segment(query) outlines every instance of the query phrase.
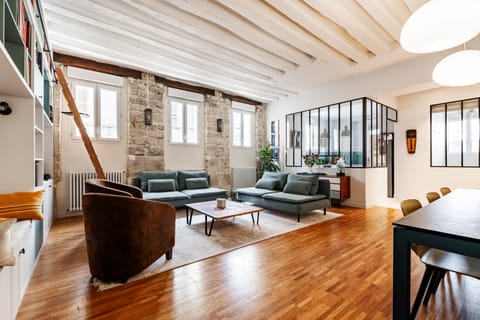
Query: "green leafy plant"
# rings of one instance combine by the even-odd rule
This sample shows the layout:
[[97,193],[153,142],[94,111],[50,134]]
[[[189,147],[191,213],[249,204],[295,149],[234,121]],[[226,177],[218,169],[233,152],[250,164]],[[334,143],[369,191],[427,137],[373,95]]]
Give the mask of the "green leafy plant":
[[262,172],[275,172],[280,171],[280,168],[277,162],[274,160],[273,156],[273,150],[270,144],[266,144],[265,146],[258,151],[259,157],[259,171]]
[[310,154],[303,155],[304,162],[308,167],[312,167],[313,165],[320,164],[320,162],[319,155],[314,153]]

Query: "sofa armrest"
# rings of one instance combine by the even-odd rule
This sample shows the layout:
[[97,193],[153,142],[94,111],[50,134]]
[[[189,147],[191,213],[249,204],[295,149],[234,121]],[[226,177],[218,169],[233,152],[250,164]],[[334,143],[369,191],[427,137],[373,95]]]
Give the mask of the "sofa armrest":
[[330,190],[330,181],[325,179],[320,179],[319,182],[318,194],[322,194],[326,195],[329,200],[331,199]]

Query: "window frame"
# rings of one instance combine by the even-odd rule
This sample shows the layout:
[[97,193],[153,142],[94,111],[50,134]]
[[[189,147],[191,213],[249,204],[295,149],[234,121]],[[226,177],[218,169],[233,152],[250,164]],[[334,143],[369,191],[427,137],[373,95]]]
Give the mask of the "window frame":
[[[231,129],[232,127],[231,137],[232,135],[231,143],[232,147],[236,148],[240,148],[249,149],[254,148],[254,134],[255,116],[255,112],[241,109],[237,108],[232,108],[231,115],[232,122]],[[234,113],[240,114],[241,122],[240,127],[241,127],[240,131],[241,143],[240,145],[235,145],[233,137],[234,137],[234,125],[233,121],[234,117]],[[248,146],[245,145],[245,119],[245,115],[250,115],[250,145]]]
[[[170,121],[169,130],[169,145],[184,145],[193,146],[200,145],[201,141],[200,130],[200,115],[202,104],[204,102],[182,98],[174,96],[170,96],[168,101],[169,107],[169,123]],[[182,142],[173,142],[172,139],[173,135],[172,132],[173,128],[172,123],[173,123],[172,118],[173,114],[172,109],[173,107],[172,102],[182,103],[183,133],[182,138]],[[187,108],[187,104],[196,105],[197,116],[197,120],[195,125],[197,133],[197,142],[187,142]]]
[[[464,126],[464,104],[476,101],[476,106],[479,125],[480,127],[480,97],[475,97],[447,102],[437,103],[430,105],[430,167],[435,168],[480,168],[480,143],[477,150],[477,165],[465,165],[465,152],[464,148],[465,142],[469,138],[465,135]],[[449,165],[448,150],[449,139],[448,128],[448,107],[459,103],[460,107],[459,111],[460,115],[460,123],[459,125],[461,134],[460,145],[460,165]],[[443,123],[444,129],[443,149],[444,153],[443,158],[443,165],[433,164],[433,155],[434,151],[433,136],[433,121],[434,109],[438,109],[439,107],[443,107]],[[475,139],[469,139],[471,141],[480,139],[480,131]]]
[[[117,86],[94,81],[75,79],[71,80],[71,87],[74,99],[76,103],[76,85],[84,86],[94,88],[94,98],[93,107],[94,111],[93,136],[89,136],[90,140],[108,142],[119,142],[121,139],[121,125],[120,120],[121,118],[122,88]],[[117,103],[116,107],[117,111],[116,124],[117,138],[105,138],[101,136],[101,89],[105,89],[116,92],[117,96]],[[72,140],[78,140],[82,139],[79,131],[73,119],[71,121],[72,125],[71,136]],[[78,135],[76,134],[78,130]]]

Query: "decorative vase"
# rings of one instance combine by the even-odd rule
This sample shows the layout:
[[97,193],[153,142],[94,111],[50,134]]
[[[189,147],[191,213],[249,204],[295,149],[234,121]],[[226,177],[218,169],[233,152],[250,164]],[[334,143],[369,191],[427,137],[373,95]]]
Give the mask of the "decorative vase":
[[310,174],[312,174],[312,166],[307,166],[307,172]]

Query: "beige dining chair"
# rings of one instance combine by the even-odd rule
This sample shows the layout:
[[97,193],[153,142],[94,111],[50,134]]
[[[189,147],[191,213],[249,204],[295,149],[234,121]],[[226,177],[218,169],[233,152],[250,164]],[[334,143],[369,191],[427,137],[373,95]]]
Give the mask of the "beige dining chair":
[[452,191],[449,187],[442,187],[441,186],[440,191],[442,194],[444,196]]
[[426,192],[426,197],[429,203],[431,203],[439,199],[440,199],[440,195],[436,192],[428,192],[427,194]]
[[[425,265],[425,269],[410,315],[410,319],[415,319],[422,300],[424,305],[428,304],[430,296],[435,294],[440,282],[447,271],[452,271],[464,275],[480,279],[480,260],[459,254],[455,253],[427,247],[415,244],[411,244],[412,249]],[[421,208],[421,203],[415,199],[407,199],[400,203],[403,215],[405,216]]]

